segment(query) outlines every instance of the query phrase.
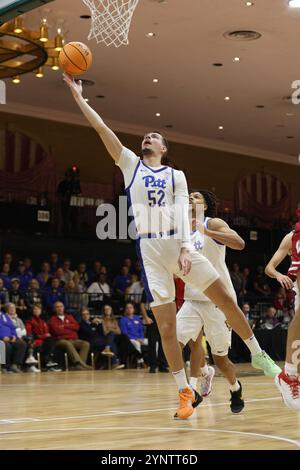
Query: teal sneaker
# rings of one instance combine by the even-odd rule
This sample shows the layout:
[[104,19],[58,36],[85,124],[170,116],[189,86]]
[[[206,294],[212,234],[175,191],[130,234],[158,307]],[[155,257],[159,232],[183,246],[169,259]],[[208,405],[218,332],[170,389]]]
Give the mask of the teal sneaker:
[[277,375],[281,373],[281,369],[280,368],[270,357],[265,351],[260,352],[256,354],[257,355],[252,356],[252,367],[258,369],[263,370],[264,374],[269,377],[275,378]]

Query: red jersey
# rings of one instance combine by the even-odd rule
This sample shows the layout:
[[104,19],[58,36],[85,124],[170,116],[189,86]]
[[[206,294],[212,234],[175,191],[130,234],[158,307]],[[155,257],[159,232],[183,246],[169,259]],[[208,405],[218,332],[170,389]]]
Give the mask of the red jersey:
[[292,239],[292,248],[291,265],[288,271],[288,276],[294,281],[295,281],[300,270],[300,222],[298,222],[295,227],[295,230]]

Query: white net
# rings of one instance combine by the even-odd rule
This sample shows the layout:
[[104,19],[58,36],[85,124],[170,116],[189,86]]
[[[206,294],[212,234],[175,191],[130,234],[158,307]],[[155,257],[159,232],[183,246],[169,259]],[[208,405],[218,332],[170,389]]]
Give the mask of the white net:
[[108,46],[113,45],[117,47],[128,44],[128,35],[133,14],[137,5],[140,0],[82,0],[89,8],[91,12],[91,27],[88,39],[96,39],[97,43],[103,42]]

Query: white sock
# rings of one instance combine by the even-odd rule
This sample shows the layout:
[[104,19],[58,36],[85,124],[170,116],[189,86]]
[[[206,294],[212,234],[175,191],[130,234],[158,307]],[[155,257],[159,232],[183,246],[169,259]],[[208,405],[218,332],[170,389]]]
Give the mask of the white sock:
[[286,362],[285,365],[284,369],[286,374],[289,376],[297,376],[297,366],[293,364],[289,363]]
[[174,378],[177,384],[179,390],[181,390],[189,387],[189,385],[187,379],[186,374],[184,369],[182,369],[176,372],[172,372]]
[[198,379],[197,377],[190,377],[190,378],[189,382],[191,387],[195,390],[197,389],[197,385]]
[[250,351],[252,356],[262,352],[262,351],[256,338],[255,335],[253,335],[248,339],[243,340],[246,345]]
[[209,375],[209,371],[208,366],[206,363],[204,367],[201,367],[201,372],[202,376],[207,376]]
[[233,392],[235,392],[239,390],[240,388],[240,386],[237,380],[236,380],[235,384],[231,385],[230,386],[230,390]]

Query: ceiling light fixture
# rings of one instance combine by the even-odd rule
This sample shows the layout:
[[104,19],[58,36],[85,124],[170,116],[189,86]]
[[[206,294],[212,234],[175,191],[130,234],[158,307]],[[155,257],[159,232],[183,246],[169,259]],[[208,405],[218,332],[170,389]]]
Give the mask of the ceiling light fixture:
[[152,38],[156,36],[157,35],[153,32],[148,32],[146,35],[147,37]]
[[250,7],[254,5],[254,3],[250,1],[247,1],[246,4],[247,7]]
[[232,99],[228,96],[227,96],[223,99],[226,101],[230,101]]
[[240,57],[234,57],[233,60],[235,62],[240,62]]
[[48,29],[47,20],[44,18],[41,23],[40,30],[40,38],[39,40],[44,43],[48,41]]
[[225,128],[223,126],[219,126],[218,128],[219,130],[223,130]]
[[159,79],[155,78],[153,79],[153,83],[158,83],[159,81]]
[[157,112],[156,115],[156,117],[160,117],[161,115],[161,113]]
[[21,80],[20,81],[20,76],[18,75],[12,78],[12,83],[15,84],[19,84]]
[[17,35],[18,34],[22,33],[23,29],[23,24],[22,26],[23,20],[21,16],[19,16],[14,19],[14,31]]
[[43,68],[44,67],[39,67],[37,71],[36,72],[36,77],[38,78],[42,78],[44,77]]

